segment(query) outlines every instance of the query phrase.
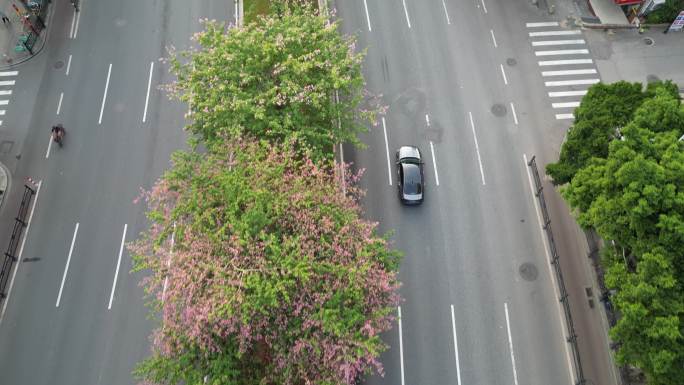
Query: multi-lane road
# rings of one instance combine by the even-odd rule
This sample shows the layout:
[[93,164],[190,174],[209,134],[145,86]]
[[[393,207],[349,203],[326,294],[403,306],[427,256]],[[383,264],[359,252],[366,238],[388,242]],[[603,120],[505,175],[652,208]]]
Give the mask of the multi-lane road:
[[[575,380],[557,299],[524,158],[534,154],[551,160],[572,116],[572,111],[588,87],[599,80],[580,30],[558,23],[526,1],[494,1],[408,0],[386,1],[336,1],[343,32],[358,36],[358,49],[368,49],[364,70],[369,90],[382,95],[389,111],[365,137],[366,150],[343,149],[345,158],[366,171],[363,186],[368,190],[365,205],[369,217],[379,220],[383,230],[394,230],[394,245],[405,253],[400,272],[404,301],[396,313],[400,316],[395,328],[385,336],[390,348],[383,358],[386,376],[370,378],[368,384],[572,384]],[[418,145],[425,157],[426,197],[421,207],[402,207],[397,198],[393,152],[401,145]]]
[[[389,111],[364,137],[367,150],[344,149],[345,159],[366,170],[362,185],[369,191],[364,203],[369,217],[380,221],[383,230],[395,229],[394,245],[406,253],[400,271],[404,301],[397,310],[400,322],[384,337],[391,349],[382,356],[386,376],[368,378],[368,384],[534,384],[572,384],[573,377],[553,279],[550,273],[524,155],[551,159],[568,124],[572,108],[596,75],[579,33],[552,21],[525,1],[377,0],[345,0],[334,3],[344,32],[358,35],[358,47],[369,49],[364,69],[370,91],[382,94]],[[133,240],[145,226],[142,205],[134,203],[140,188],[149,187],[168,166],[169,153],[184,145],[184,115],[188,107],[168,99],[157,87],[172,81],[167,64],[157,59],[167,56],[166,47],[188,47],[191,34],[201,29],[200,18],[234,21],[234,2],[169,0],[148,2],[83,0],[78,14],[64,2],[55,2],[46,49],[16,72],[0,74],[15,90],[1,122],[15,146],[6,157],[17,181],[27,175],[40,182],[30,213],[31,220],[0,319],[0,376],[2,384],[133,384],[133,365],[148,354],[151,327],[137,275],[130,274],[131,260],[122,243]],[[393,151],[403,144],[419,145],[426,160],[426,201],[421,207],[402,207],[397,200]],[[60,121],[68,129],[63,149],[49,143],[49,127]],[[7,198],[0,219],[10,224],[18,201]]]
[[[188,47],[192,33],[201,30],[200,17],[233,21],[235,9],[233,1],[197,1],[171,0],[142,2],[129,0],[106,1],[82,0],[79,14],[65,1],[53,1],[54,13],[50,22],[48,43],[39,55],[19,68],[11,104],[7,106],[2,127],[27,127],[23,137],[14,130],[15,147],[20,148],[21,159],[13,172],[21,184],[22,176],[30,176],[40,184],[30,214],[31,220],[9,297],[3,303],[0,331],[0,384],[50,384],[135,384],[131,374],[134,364],[149,353],[149,334],[154,324],[148,319],[138,275],[130,274],[132,260],[121,243],[133,240],[145,226],[143,206],[133,203],[142,188],[149,187],[168,166],[170,152],[184,145],[184,115],[188,107],[169,99],[158,87],[172,81],[167,64],[158,60],[168,56],[166,47]],[[67,132],[62,149],[50,143],[50,126],[62,122]],[[19,204],[8,198],[3,207],[3,220],[10,224]]]

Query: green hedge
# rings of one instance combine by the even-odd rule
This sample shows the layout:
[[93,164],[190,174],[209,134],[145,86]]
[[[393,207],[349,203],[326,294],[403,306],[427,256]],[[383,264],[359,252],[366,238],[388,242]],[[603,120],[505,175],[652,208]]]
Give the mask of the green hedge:
[[671,23],[676,17],[680,11],[684,10],[684,0],[666,0],[665,4],[662,5],[658,8],[652,12],[646,15],[646,22],[652,24],[667,23]]

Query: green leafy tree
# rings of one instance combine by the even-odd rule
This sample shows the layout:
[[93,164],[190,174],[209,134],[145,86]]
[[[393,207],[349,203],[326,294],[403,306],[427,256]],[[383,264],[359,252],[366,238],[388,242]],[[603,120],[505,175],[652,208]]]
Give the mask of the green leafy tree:
[[619,362],[636,366],[644,370],[650,385],[678,385],[684,377],[684,227],[684,143],[679,140],[684,132],[684,109],[669,82],[647,88],[647,98],[634,113],[631,121],[621,129],[621,139],[610,141],[606,157],[594,157],[578,170],[570,182],[561,192],[576,213],[581,226],[595,228],[604,239],[614,240],[621,255],[610,253],[604,262],[607,268],[606,284],[616,291],[614,301],[620,317],[610,335],[621,344],[617,354]]
[[617,290],[612,300],[620,312],[620,318],[610,334],[613,339],[620,342],[616,357],[621,364],[630,364],[641,368],[646,375],[649,385],[679,385],[684,377],[684,288],[681,280],[676,277],[674,268],[675,258],[662,248],[657,247],[641,256],[635,271],[631,271],[621,257],[614,254],[609,259],[609,268],[606,275],[606,284]]
[[[377,356],[386,348],[379,335],[391,327],[393,310],[399,301],[397,276],[398,256],[376,232],[376,224],[362,219],[358,202],[361,192],[353,183],[359,177],[348,172],[346,194],[342,193],[337,174],[331,166],[319,166],[296,150],[299,146],[291,141],[280,144],[231,139],[207,154],[192,152],[175,154],[173,167],[145,196],[149,206],[150,230],[131,248],[137,270],[152,271],[144,283],[152,297],[155,313],[161,312],[162,324],[155,332],[152,357],[143,362],[136,371],[138,377],[155,384],[203,384],[205,377],[208,384],[281,384],[285,385],[316,384],[328,385],[351,384],[359,374],[382,370]],[[175,244],[169,243],[172,233]]]
[[349,142],[360,145],[357,134],[366,130],[366,123],[374,121],[379,103],[365,91],[361,70],[362,54],[355,53],[355,41],[353,37],[343,38],[338,31],[338,25],[312,13],[308,7],[298,10],[281,9],[278,14],[260,18],[242,28],[226,30],[219,24],[207,21],[206,29],[195,36],[200,48],[180,53],[172,61],[172,67],[179,80],[169,88],[181,99],[190,103],[192,112],[189,130],[205,141],[208,146],[223,145],[223,138],[237,138],[247,136],[278,142],[293,138],[316,159],[331,157],[333,145],[339,142]]
[[631,119],[635,110],[643,101],[647,94],[643,92],[641,83],[630,83],[622,81],[610,84],[599,83],[589,88],[580,105],[575,111],[575,122],[568,132],[566,141],[562,145],[558,162],[546,165],[546,173],[552,177],[554,184],[564,184],[570,182],[573,176],[594,157],[605,158],[608,153],[608,143],[618,136],[618,130],[627,124]]

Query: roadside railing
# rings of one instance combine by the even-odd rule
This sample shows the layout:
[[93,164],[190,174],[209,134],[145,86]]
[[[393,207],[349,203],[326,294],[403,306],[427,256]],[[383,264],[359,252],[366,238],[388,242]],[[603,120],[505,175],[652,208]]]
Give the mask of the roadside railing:
[[0,303],[6,296],[5,292],[9,278],[13,263],[17,261],[16,252],[19,245],[22,233],[27,224],[26,219],[32,197],[36,193],[35,189],[27,184],[24,190],[18,214],[15,218],[14,226],[10,240],[0,272]]
[[558,255],[551,227],[551,221],[548,212],[543,192],[543,188],[536,163],[534,155],[527,164],[531,169],[535,184],[535,195],[538,199],[541,208],[543,219],[543,227],[547,238],[551,256],[551,263],[554,268],[559,288],[560,296],[559,300],[563,306],[567,329],[568,336],[566,340],[571,346],[575,373],[577,379],[575,385],[582,385],[586,383],[583,373],[577,342],[577,336],[575,332],[568,299],[568,294],[565,286]]

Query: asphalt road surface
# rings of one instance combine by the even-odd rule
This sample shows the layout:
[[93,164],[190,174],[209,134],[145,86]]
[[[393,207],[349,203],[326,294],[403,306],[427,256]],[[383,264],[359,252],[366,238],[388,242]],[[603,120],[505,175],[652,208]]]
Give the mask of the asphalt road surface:
[[[366,170],[362,185],[369,191],[364,203],[369,217],[379,221],[383,230],[395,230],[394,244],[406,253],[400,273],[403,284],[400,322],[384,337],[391,349],[382,356],[386,376],[367,379],[368,384],[422,385],[465,384],[571,384],[573,380],[553,279],[550,272],[524,157],[534,154],[550,160],[568,125],[569,110],[548,94],[531,44],[528,23],[552,22],[526,1],[452,0],[344,0],[335,4],[345,32],[359,36],[358,47],[369,49],[364,70],[370,91],[382,94],[389,113],[364,137],[368,150],[345,149],[345,159]],[[137,275],[130,274],[131,260],[122,243],[133,240],[145,226],[142,206],[133,203],[141,188],[149,187],[168,166],[169,153],[184,145],[183,116],[188,107],[168,99],[157,87],[172,81],[167,64],[159,61],[168,46],[187,48],[191,34],[201,29],[199,18],[234,20],[234,2],[169,0],[147,2],[82,0],[80,15],[65,2],[56,2],[45,51],[13,73],[0,74],[14,79],[12,101],[2,122],[2,140],[14,143],[12,149],[0,155],[16,176],[31,176],[40,183],[9,299],[4,300],[0,322],[0,376],[3,384],[134,384],[130,371],[149,351],[150,323]],[[402,207],[397,200],[393,150],[404,144],[418,145],[424,154],[427,183],[425,203],[419,207]],[[61,121],[68,131],[62,149],[50,144],[49,126]],[[0,220],[10,225],[18,203],[14,187],[14,199],[6,199]],[[567,30],[564,26],[544,27],[544,31]],[[570,85],[559,92],[583,90]]]
[[[365,136],[366,150],[344,149],[344,157],[366,172],[361,184],[368,190],[365,203],[368,216],[379,221],[383,231],[394,230],[394,245],[405,253],[400,272],[404,301],[396,312],[402,314],[395,328],[384,337],[391,348],[382,357],[386,375],[369,378],[367,384],[419,384],[423,385],[464,384],[574,384],[574,380],[557,297],[544,245],[524,157],[553,153],[548,143],[559,143],[573,109],[551,104],[547,87],[569,86],[572,91],[581,90],[576,75],[585,75],[593,71],[555,73],[550,81],[572,79],[570,84],[548,85],[541,80],[538,61],[530,40],[529,31],[551,31],[550,40],[577,39],[578,31],[553,35],[554,31],[568,31],[525,1],[400,0],[387,2],[360,0],[335,2],[343,31],[358,36],[358,49],[368,49],[364,70],[369,90],[382,95],[389,112]],[[400,145],[418,145],[425,159],[426,192],[423,206],[403,207],[397,199],[394,152]],[[565,51],[543,54],[545,61],[566,59],[586,53],[560,44],[544,50]]]
[[[166,47],[188,48],[191,35],[201,29],[199,18],[234,20],[235,7],[232,1],[187,1],[183,0],[141,1],[124,0],[108,1],[82,0],[79,14],[65,1],[52,2],[55,9],[50,24],[49,39],[42,53],[19,68],[14,97],[3,123],[5,127],[26,127],[25,137],[9,132],[22,154],[14,175],[30,176],[40,183],[31,214],[31,221],[9,298],[5,300],[0,327],[0,376],[2,384],[136,384],[131,374],[135,364],[149,353],[149,335],[153,326],[147,316],[142,289],[137,285],[141,275],[130,274],[131,260],[123,244],[134,239],[146,226],[142,204],[133,204],[141,189],[149,187],[168,166],[169,154],[184,145],[184,114],[188,107],[169,99],[158,87],[172,81],[167,64],[158,60],[167,56]],[[62,149],[50,143],[50,126],[62,122],[67,132]],[[3,220],[10,224],[19,202],[9,199],[3,211]]]

